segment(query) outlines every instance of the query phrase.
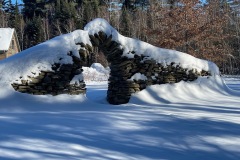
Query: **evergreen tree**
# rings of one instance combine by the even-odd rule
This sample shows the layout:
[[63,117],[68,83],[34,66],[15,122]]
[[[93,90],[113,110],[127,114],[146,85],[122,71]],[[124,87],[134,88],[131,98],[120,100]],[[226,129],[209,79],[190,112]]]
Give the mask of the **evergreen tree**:
[[3,0],[0,0],[0,10],[2,10],[3,4]]
[[45,7],[46,3],[45,0],[23,0],[24,4],[23,13],[25,19],[32,19],[36,16],[37,17],[44,17],[46,12]]
[[135,8],[135,0],[125,0],[123,3],[123,8],[121,9],[125,10],[124,9],[133,11]]
[[15,6],[11,3],[11,2],[10,0],[8,12],[9,16],[9,24],[8,22],[9,27],[14,28],[18,27],[16,26],[18,25],[16,21],[17,21],[17,17],[19,16],[19,12],[17,2]]
[[99,9],[100,1],[98,0],[83,0],[82,4],[83,14],[83,26],[84,26],[90,21],[93,19],[98,17],[99,13]]
[[12,11],[13,6],[11,0],[2,0],[1,4],[1,8],[2,8],[4,12],[9,13]]
[[53,19],[53,22],[57,24],[55,26],[60,33],[65,33],[69,32],[69,27],[67,26],[71,25],[68,23],[75,23],[77,16],[76,8],[74,8],[78,5],[73,1],[61,0],[57,0],[55,4],[55,11]]
[[26,42],[25,44],[27,48],[38,44],[43,41],[43,35],[41,23],[41,17],[33,17],[33,19],[27,20],[25,30],[26,33],[25,38]]
[[121,22],[120,26],[121,24],[120,30],[121,34],[126,35],[124,36],[129,36],[129,37],[131,36],[131,32],[130,27],[131,29],[131,23],[130,25],[131,21],[130,11],[124,8],[122,11],[122,14],[120,20],[121,18]]

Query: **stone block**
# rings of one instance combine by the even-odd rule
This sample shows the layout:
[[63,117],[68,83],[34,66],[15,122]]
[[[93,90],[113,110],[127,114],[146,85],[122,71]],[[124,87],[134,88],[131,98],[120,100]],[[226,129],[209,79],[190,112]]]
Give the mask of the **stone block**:
[[70,64],[64,64],[60,67],[60,71],[71,71],[72,69],[72,65]]
[[107,36],[104,32],[100,31],[101,32],[98,32],[100,39],[104,42],[107,38]]
[[99,46],[100,44],[99,40],[94,36],[93,35],[89,35],[91,41],[94,46]]
[[18,89],[28,89],[29,87],[24,85],[20,85],[19,84]]
[[48,76],[47,76],[43,79],[43,83],[51,83],[52,81],[52,79]]
[[42,86],[34,86],[35,89],[39,90],[43,90],[45,88]]
[[31,78],[30,84],[31,83],[36,84],[41,82],[41,79],[38,79],[37,77],[35,78]]
[[86,48],[89,52],[93,52],[93,47],[88,44],[86,44]]
[[45,89],[48,91],[52,91],[53,89],[53,87],[51,86],[49,86]]
[[103,42],[103,44],[104,48],[108,48],[111,44],[112,40],[112,35],[108,36],[110,37],[106,37],[108,38],[104,41],[106,42]]

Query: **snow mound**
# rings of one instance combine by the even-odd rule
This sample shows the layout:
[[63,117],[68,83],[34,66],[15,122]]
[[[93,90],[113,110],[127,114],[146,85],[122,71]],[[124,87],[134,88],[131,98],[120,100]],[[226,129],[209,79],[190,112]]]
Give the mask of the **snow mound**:
[[95,69],[99,72],[102,73],[108,73],[108,69],[107,71],[100,63],[94,63],[89,67]]
[[147,78],[144,74],[138,73],[135,74],[129,79],[133,81],[136,80],[147,80]]
[[104,68],[100,63],[94,63],[89,67],[83,67],[83,75],[84,79],[86,82],[97,81],[97,82],[102,81],[108,81],[110,70],[108,68]]
[[191,103],[198,104],[196,103],[202,104],[203,102],[214,103],[221,103],[221,101],[226,101],[226,98],[232,97],[236,97],[237,101],[235,102],[239,103],[239,100],[240,92],[233,90],[229,89],[222,78],[219,76],[213,76],[211,77],[199,77],[196,81],[190,82],[186,82],[182,81],[178,83],[172,84],[153,85],[148,87],[144,90],[141,91],[137,93],[132,96],[129,103],[140,104],[157,104],[180,103]]

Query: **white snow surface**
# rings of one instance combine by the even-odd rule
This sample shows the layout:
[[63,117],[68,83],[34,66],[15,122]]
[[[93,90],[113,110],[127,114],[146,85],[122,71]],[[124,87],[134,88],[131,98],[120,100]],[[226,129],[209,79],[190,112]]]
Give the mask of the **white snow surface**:
[[99,63],[94,63],[89,67],[95,69],[99,72],[104,73],[108,72],[108,70],[107,69],[103,67],[104,66]]
[[9,49],[13,34],[14,33],[14,29],[10,28],[0,28],[0,51],[5,51]]
[[181,67],[191,69],[195,69],[198,71],[204,70],[206,71],[210,71],[212,75],[219,75],[219,70],[217,66],[212,62],[196,58],[188,54],[172,50],[160,48],[147,43],[142,41],[131,38],[125,37],[118,33],[118,31],[111,26],[106,20],[99,18],[97,18],[90,22],[85,26],[84,30],[88,31],[90,35],[92,35],[96,34],[101,31],[105,32],[108,36],[112,35],[112,39],[117,42],[121,44],[121,46],[124,51],[123,57],[124,56],[125,56],[129,58],[133,58],[135,54],[138,55],[143,55],[147,57],[149,57],[144,60],[151,59],[153,59],[160,63],[167,65],[168,63],[168,65],[172,62],[176,62],[176,65],[180,65]]
[[[154,85],[134,95],[128,104],[114,106],[107,103],[105,98],[107,91],[107,81],[103,82],[87,82],[87,95],[60,95],[56,96],[44,95],[38,96],[23,94],[5,89],[0,89],[0,160],[55,160],[78,159],[101,160],[189,160],[197,159],[212,160],[236,160],[240,159],[239,143],[240,139],[240,92],[232,90],[226,86],[224,81],[218,76],[209,78],[204,77],[192,82],[181,82],[176,84]],[[240,87],[240,79],[238,79],[238,85],[235,78],[234,84]]]
[[129,79],[133,81],[134,80],[147,80],[147,78],[144,74],[138,73],[136,73]]
[[74,84],[79,85],[82,80],[83,82],[84,78],[82,72],[81,74],[75,75],[71,81],[70,80],[70,84]]
[[94,63],[89,67],[83,67],[83,73],[84,81],[89,82],[95,81],[94,82],[108,81],[110,72],[110,69],[109,68],[105,68],[99,63]]

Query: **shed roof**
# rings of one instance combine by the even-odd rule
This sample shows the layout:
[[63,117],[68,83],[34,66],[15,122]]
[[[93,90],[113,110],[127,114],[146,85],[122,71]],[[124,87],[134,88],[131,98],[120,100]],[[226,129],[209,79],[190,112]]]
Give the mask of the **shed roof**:
[[11,43],[12,37],[13,37],[14,29],[12,28],[0,28],[0,50],[8,50]]

